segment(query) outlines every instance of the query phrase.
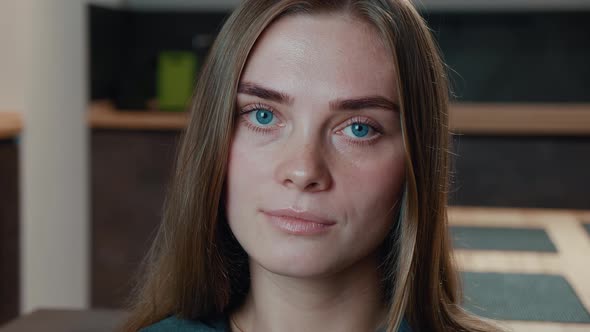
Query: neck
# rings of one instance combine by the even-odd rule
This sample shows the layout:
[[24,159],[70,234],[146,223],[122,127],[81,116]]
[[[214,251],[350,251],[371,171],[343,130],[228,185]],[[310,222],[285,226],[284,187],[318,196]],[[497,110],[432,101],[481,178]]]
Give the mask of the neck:
[[233,320],[242,332],[295,331],[376,331],[384,322],[386,307],[381,299],[382,289],[380,285],[381,275],[377,268],[377,259],[372,256],[343,271],[319,277],[307,278],[296,278],[273,273],[254,262],[250,261],[251,286],[245,302],[233,316]]

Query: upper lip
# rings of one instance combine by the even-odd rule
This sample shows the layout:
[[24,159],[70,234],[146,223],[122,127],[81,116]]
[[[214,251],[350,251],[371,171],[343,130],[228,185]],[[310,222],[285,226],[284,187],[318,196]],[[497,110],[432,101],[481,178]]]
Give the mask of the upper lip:
[[270,210],[266,210],[262,212],[272,216],[281,217],[286,217],[293,218],[316,223],[324,224],[328,225],[335,224],[335,222],[326,218],[324,218],[310,212],[304,211],[299,211],[289,208],[288,209]]

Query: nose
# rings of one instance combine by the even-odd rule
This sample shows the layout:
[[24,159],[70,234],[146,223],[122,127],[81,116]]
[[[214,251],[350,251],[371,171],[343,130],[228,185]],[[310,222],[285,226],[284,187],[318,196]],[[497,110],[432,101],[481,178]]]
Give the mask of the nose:
[[317,144],[309,143],[303,145],[290,142],[290,148],[283,149],[283,157],[278,162],[275,171],[275,177],[280,184],[286,187],[308,192],[315,192],[327,190],[332,184],[332,179],[331,174],[323,153]]

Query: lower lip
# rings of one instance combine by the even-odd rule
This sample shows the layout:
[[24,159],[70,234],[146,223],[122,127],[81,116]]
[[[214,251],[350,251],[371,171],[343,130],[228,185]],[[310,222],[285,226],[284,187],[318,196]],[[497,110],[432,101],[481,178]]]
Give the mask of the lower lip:
[[270,222],[281,230],[287,233],[295,235],[311,235],[325,233],[330,229],[333,224],[323,224],[310,221],[306,221],[301,219],[280,216],[275,216],[264,213]]

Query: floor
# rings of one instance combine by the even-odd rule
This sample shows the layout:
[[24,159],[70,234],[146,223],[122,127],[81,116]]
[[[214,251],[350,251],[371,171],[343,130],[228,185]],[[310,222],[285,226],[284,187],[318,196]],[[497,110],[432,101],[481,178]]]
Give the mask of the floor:
[[[473,250],[459,249],[455,250],[455,257],[461,271],[472,272],[493,272],[510,273],[555,274],[563,276],[571,286],[585,309],[590,313],[590,233],[584,228],[584,224],[590,224],[590,211],[553,210],[545,209],[511,209],[460,207],[450,207],[449,212],[449,222],[451,226],[497,227],[520,228],[542,228],[556,247],[556,252],[531,252],[488,250]],[[501,324],[516,332],[533,331],[539,332],[550,331],[572,332],[577,331],[590,331],[590,324],[530,321],[501,320]]]

